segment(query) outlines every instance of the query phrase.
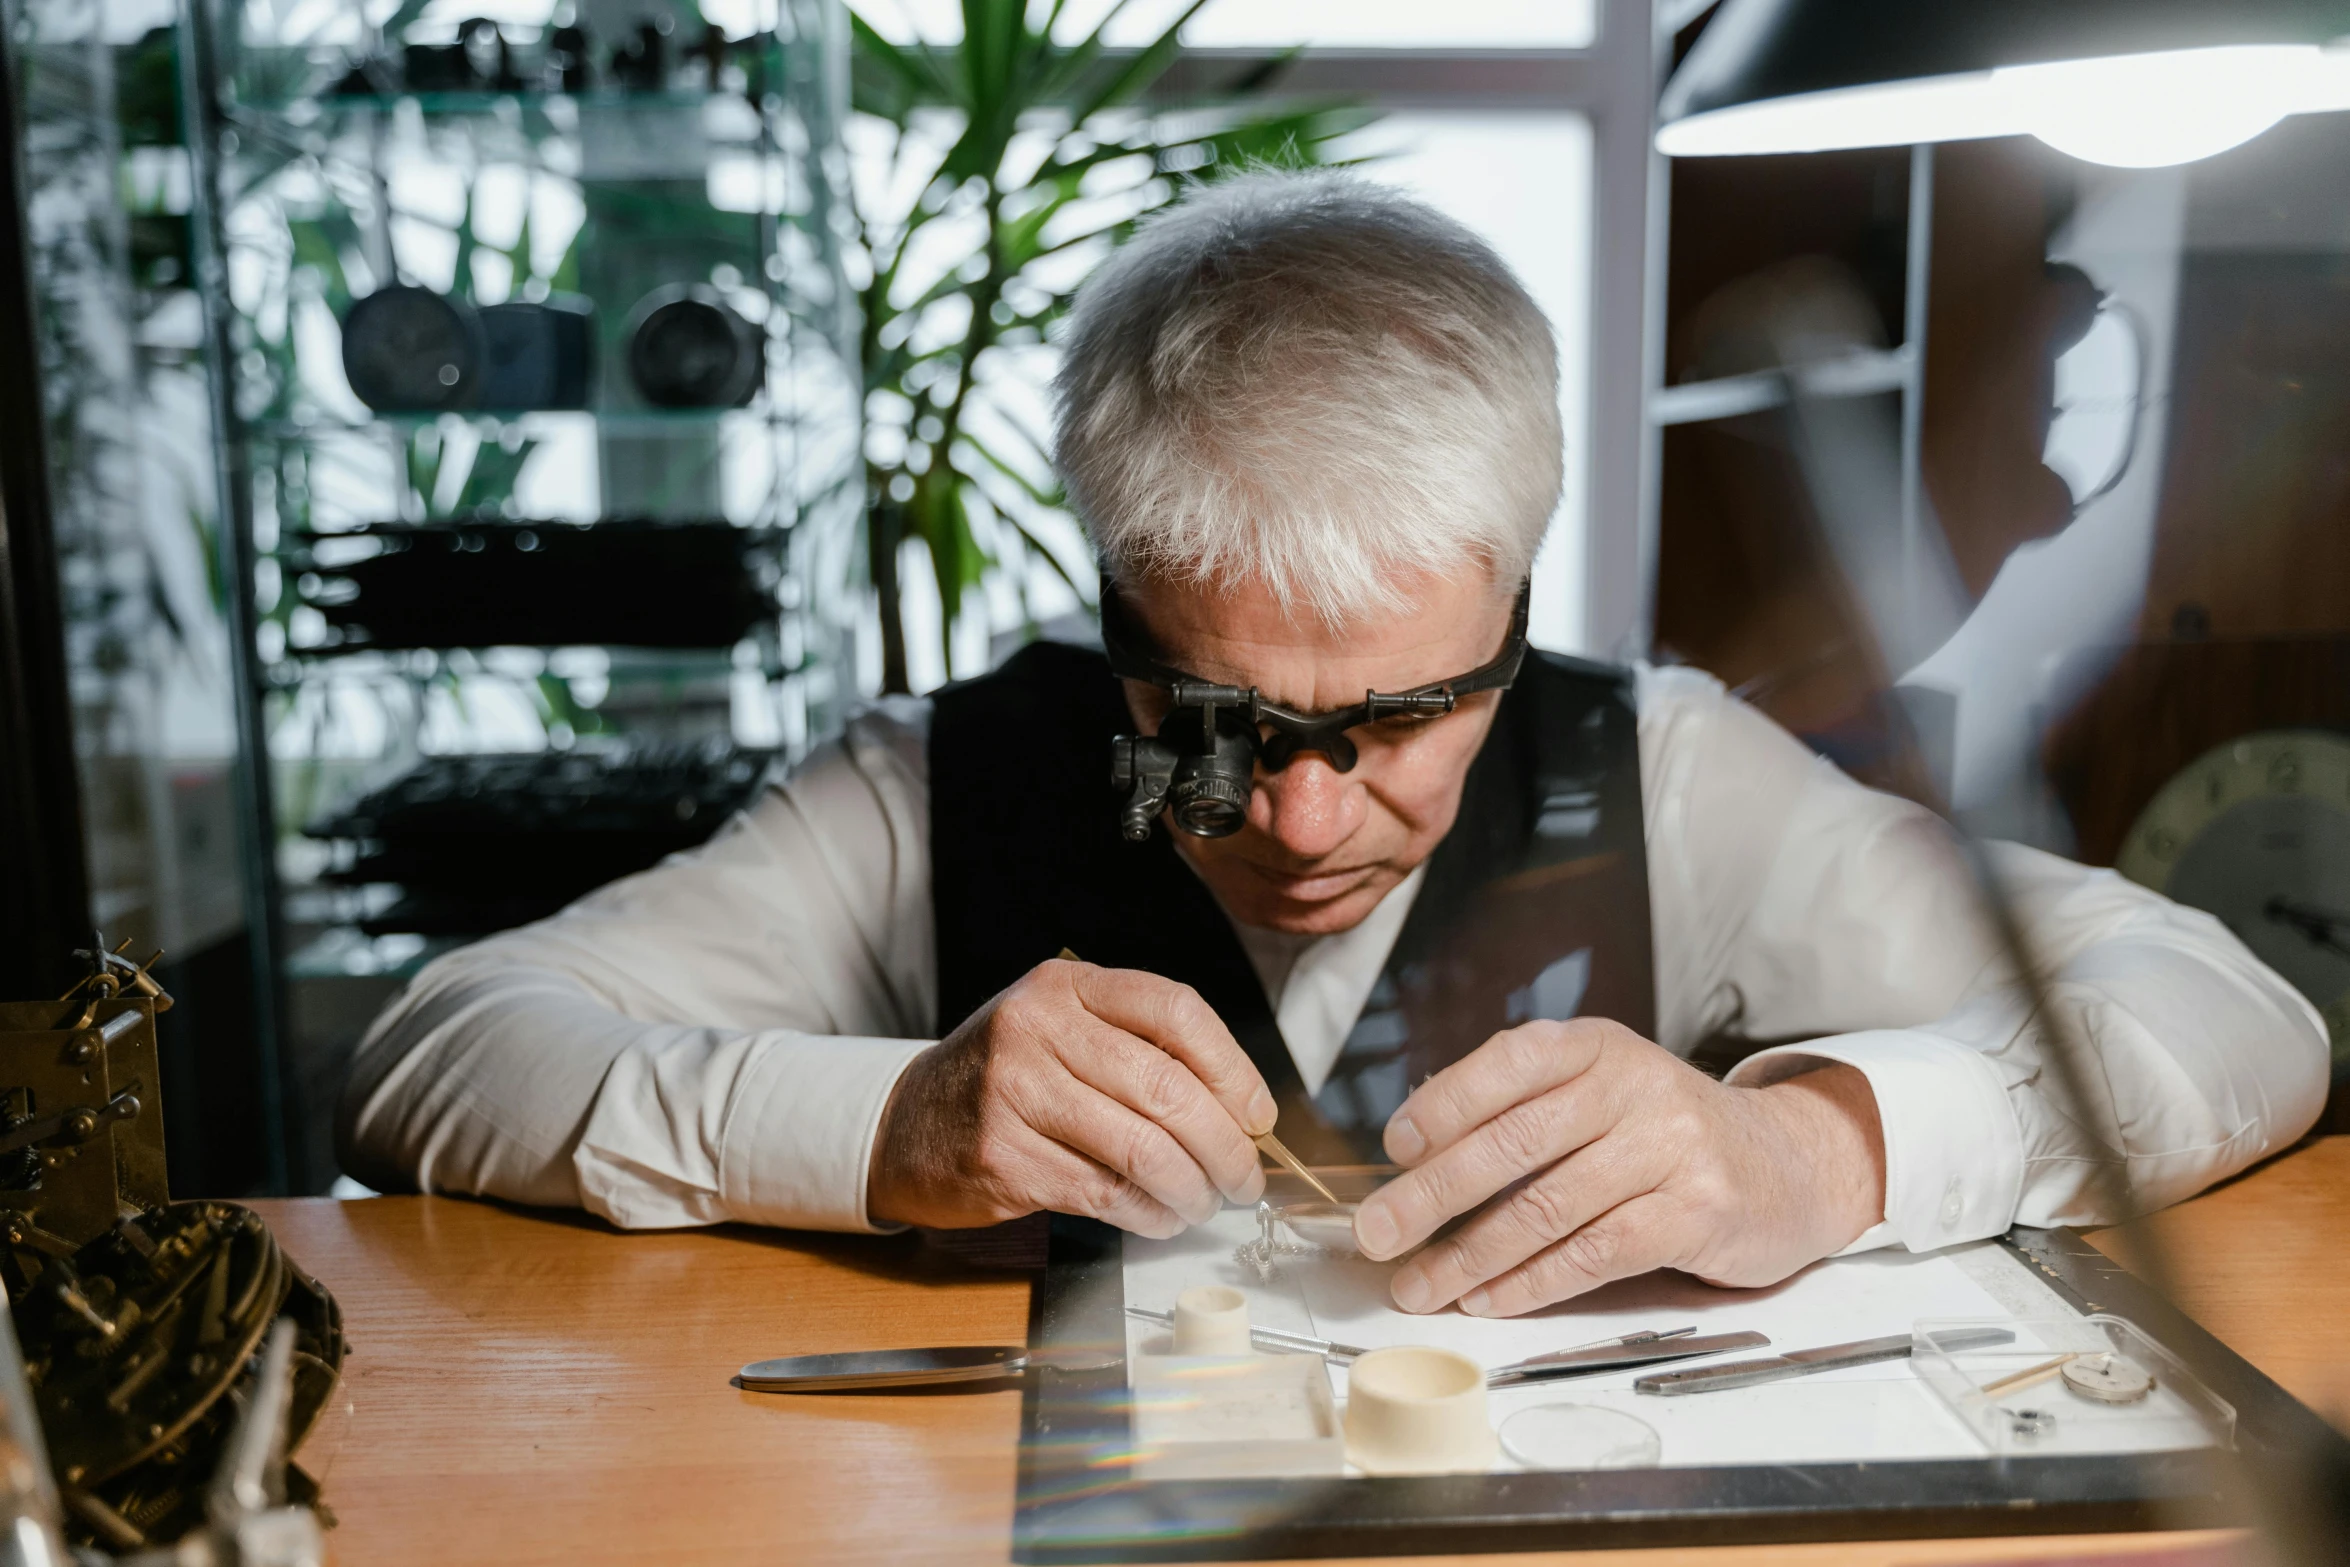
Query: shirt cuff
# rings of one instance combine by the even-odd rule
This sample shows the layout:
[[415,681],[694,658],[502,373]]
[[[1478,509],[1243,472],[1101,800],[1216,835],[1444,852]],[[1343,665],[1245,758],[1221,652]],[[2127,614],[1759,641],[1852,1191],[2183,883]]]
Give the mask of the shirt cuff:
[[873,1224],[867,1212],[867,1182],[882,1115],[905,1068],[931,1041],[785,1034],[773,1037],[741,1087],[719,1139],[719,1194],[731,1219],[785,1228],[874,1233],[902,1227]]
[[1725,1080],[1737,1086],[1763,1087],[1828,1061],[1860,1070],[1870,1084],[1879,1113],[1886,1156],[1886,1190],[1883,1220],[1844,1250],[1861,1251],[1898,1243],[1917,1253],[2000,1234],[2012,1225],[2024,1177],[2021,1133],[1995,1065],[1974,1049],[1924,1031],[1884,1029],[1765,1049],[1739,1064]]

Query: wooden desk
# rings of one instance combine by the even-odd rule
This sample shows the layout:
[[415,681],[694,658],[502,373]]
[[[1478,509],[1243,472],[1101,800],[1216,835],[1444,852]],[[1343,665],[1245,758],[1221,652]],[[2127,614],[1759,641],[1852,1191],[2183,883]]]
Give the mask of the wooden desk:
[[[810,1238],[744,1230],[621,1235],[590,1223],[445,1198],[259,1203],[290,1252],[338,1293],[356,1349],[335,1406],[301,1452],[342,1523],[332,1538],[341,1567],[451,1563],[996,1562],[1008,1559],[1019,1395],[955,1392],[788,1398],[737,1392],[727,1380],[743,1362],[782,1354],[901,1345],[1018,1342],[1025,1332],[1025,1280],[964,1270],[909,1239]],[[2314,1143],[2151,1222],[2171,1248],[2186,1308],[2284,1386],[2339,1419],[2350,1406],[2350,1362],[2340,1328],[2350,1309],[2350,1137]],[[1675,1553],[1671,1560],[1752,1567],[2025,1561],[2072,1555],[2204,1567],[2223,1561],[2217,1537],[2173,1535],[1778,1547]],[[1561,1557],[1584,1567],[1662,1562],[1661,1554],[1607,1552]],[[2107,1245],[2127,1256],[2129,1231]]]

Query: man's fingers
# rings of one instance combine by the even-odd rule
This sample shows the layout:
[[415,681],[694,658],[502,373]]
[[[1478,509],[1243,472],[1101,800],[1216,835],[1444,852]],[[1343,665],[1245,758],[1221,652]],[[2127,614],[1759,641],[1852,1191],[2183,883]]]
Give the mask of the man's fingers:
[[1184,1217],[1099,1162],[1038,1134],[1030,1133],[1031,1145],[1023,1150],[1021,1162],[1032,1167],[1025,1184],[1033,1187],[1027,1200],[1044,1209],[1095,1218],[1129,1232],[1156,1239],[1170,1239],[1188,1228]]
[[1565,1023],[1537,1022],[1500,1033],[1417,1088],[1391,1118],[1383,1138],[1389,1156],[1408,1168],[1449,1147],[1508,1108],[1571,1081],[1585,1071],[1598,1056],[1613,1025],[1594,1020],[1577,1020]]
[[1188,1067],[1162,1051],[1117,1028],[1096,1021],[1081,1039],[1063,1042],[1077,1047],[1060,1051],[1063,1062],[1074,1076],[1167,1131],[1224,1195],[1235,1202],[1252,1203],[1263,1193],[1264,1179],[1258,1149]]
[[1106,969],[1080,963],[1073,966],[1072,981],[1079,1000],[1095,1016],[1158,1047],[1193,1072],[1245,1133],[1253,1137],[1273,1128],[1277,1114],[1275,1103],[1259,1072],[1217,1015],[1191,987],[1140,971]]
[[[1601,1097],[1591,1092],[1588,1079],[1580,1079],[1508,1107],[1414,1169],[1392,1181],[1364,1201],[1356,1221],[1358,1244],[1374,1260],[1396,1256],[1420,1243],[1454,1217],[1469,1212],[1514,1183],[1569,1156],[1606,1130]],[[1556,1236],[1534,1238],[1510,1263]]]
[[1650,1184],[1627,1166],[1621,1150],[1601,1141],[1560,1162],[1475,1217],[1457,1233],[1426,1249],[1399,1269],[1390,1286],[1395,1301],[1409,1311],[1431,1311],[1466,1296],[1623,1203],[1646,1192]]
[[1064,1077],[1049,1092],[1035,1096],[1038,1102],[1021,1107],[1024,1120],[1037,1131],[1096,1162],[1140,1188],[1187,1223],[1203,1223],[1222,1209],[1223,1197],[1203,1169],[1166,1130],[1079,1079]]
[[1471,1315],[1494,1317],[1513,1316],[1578,1296],[1609,1282],[1673,1265],[1682,1253],[1671,1201],[1652,1193],[1629,1201],[1595,1218],[1525,1262],[1463,1297],[1462,1309]]

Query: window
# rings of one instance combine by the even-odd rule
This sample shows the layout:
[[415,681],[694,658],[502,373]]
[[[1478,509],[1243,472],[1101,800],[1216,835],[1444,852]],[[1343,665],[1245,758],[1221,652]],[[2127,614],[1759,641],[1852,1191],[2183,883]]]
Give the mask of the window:
[[[1440,8],[1417,0],[1211,0],[1185,28],[1181,41],[1189,48],[1285,48],[1304,43],[1320,48],[1459,49],[1463,48],[1580,49],[1592,45],[1597,25],[1597,0],[1456,0]],[[901,40],[917,34],[936,43],[959,33],[960,0],[870,0],[856,8],[887,36]],[[1146,0],[1128,6],[1109,31],[1113,45],[1137,46],[1157,37],[1181,6],[1168,0]],[[1087,35],[1107,7],[1103,0],[1078,0],[1066,7],[1061,27],[1070,38]]]
[[[1623,5],[1632,35],[1604,38],[1599,0],[1465,0],[1442,9],[1392,0],[1210,0],[1182,33],[1187,48],[1237,56],[1309,45],[1290,80],[1301,96],[1356,98],[1382,114],[1347,150],[1369,157],[1366,175],[1408,189],[1485,237],[1520,276],[1550,320],[1559,340],[1567,486],[1535,575],[1534,638],[1541,646],[1606,653],[1641,623],[1637,530],[1642,231],[1650,83],[1646,7]],[[1043,565],[1031,563],[1023,580],[987,594],[994,623],[958,626],[951,672],[940,647],[938,601],[917,545],[902,565],[910,680],[917,691],[977,672],[1017,641],[1023,621],[1077,605]],[[866,0],[858,9],[886,36],[949,43],[960,30],[957,0]],[[1156,36],[1180,5],[1139,0],[1112,25],[1112,41],[1132,47]],[[1026,351],[1017,369],[1025,411],[1041,418],[1055,356],[1047,349]],[[1621,431],[1593,401],[1595,373],[1623,389]],[[1105,6],[1073,0],[1064,14],[1064,33],[1081,37]],[[869,690],[879,675],[877,641],[860,671]],[[1071,546],[1063,558],[1083,551],[1072,527],[1053,535]],[[1596,242],[1604,209],[1614,262]],[[1595,511],[1609,526],[1594,535]]]
[[1530,631],[1538,645],[1571,651],[1586,647],[1582,564],[1588,471],[1589,342],[1587,329],[1591,246],[1591,124],[1580,112],[1529,110],[1498,111],[1408,110],[1390,114],[1361,136],[1368,150],[1385,154],[1365,172],[1413,193],[1485,238],[1514,270],[1550,322],[1560,350],[1562,427],[1566,433],[1565,490],[1536,569]]

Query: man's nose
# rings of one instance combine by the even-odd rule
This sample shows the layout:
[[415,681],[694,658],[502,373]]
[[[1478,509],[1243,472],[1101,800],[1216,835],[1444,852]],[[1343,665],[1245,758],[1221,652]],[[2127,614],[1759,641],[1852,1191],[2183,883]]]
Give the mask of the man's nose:
[[1252,824],[1300,859],[1317,859],[1336,849],[1360,826],[1366,806],[1361,793],[1319,753],[1307,752],[1280,771],[1260,773],[1250,812]]

